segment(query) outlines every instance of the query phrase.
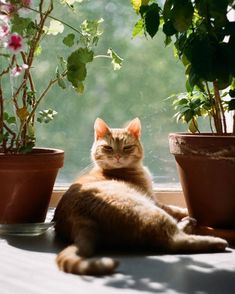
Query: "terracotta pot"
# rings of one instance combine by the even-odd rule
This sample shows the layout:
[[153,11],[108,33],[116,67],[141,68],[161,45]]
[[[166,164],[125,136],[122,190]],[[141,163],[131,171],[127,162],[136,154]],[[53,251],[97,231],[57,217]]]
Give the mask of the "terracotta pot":
[[34,148],[32,152],[33,153],[25,154],[8,155],[0,153],[0,224],[13,223],[24,223],[43,222],[45,219],[55,180],[59,169],[63,166],[64,154],[63,150],[54,149]]
[[171,133],[169,137],[170,152],[175,156],[179,177],[187,205],[191,216],[197,219],[199,225],[216,228],[229,229],[235,229],[235,136],[230,135],[220,136],[209,134],[199,134],[195,135],[179,133]]

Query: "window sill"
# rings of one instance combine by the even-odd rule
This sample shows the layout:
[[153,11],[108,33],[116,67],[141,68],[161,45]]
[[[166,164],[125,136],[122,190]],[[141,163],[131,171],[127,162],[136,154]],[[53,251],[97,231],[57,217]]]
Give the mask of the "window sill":
[[[156,196],[159,201],[164,204],[169,204],[178,206],[182,207],[186,207],[186,206],[182,191],[180,190],[169,190],[166,188],[163,190],[155,190]],[[63,186],[65,187],[55,187],[53,191],[51,200],[49,206],[52,207],[56,207],[60,199],[67,189],[69,187]]]

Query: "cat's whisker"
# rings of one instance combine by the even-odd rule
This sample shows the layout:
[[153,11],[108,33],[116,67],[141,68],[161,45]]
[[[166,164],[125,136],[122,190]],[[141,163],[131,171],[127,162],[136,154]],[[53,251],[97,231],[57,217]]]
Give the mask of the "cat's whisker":
[[78,175],[79,176],[85,175],[88,171],[89,172],[93,167],[94,169],[95,164],[93,162],[91,163],[85,167],[81,170],[80,171]]

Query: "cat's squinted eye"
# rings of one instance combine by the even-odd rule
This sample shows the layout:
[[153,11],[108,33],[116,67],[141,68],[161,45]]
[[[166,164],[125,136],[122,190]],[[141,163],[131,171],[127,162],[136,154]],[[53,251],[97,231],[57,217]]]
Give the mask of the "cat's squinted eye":
[[123,151],[129,153],[127,152],[131,152],[135,149],[135,145],[128,145],[123,147]]
[[107,145],[103,145],[102,147],[103,151],[110,152],[114,151],[113,150],[113,148],[111,146]]

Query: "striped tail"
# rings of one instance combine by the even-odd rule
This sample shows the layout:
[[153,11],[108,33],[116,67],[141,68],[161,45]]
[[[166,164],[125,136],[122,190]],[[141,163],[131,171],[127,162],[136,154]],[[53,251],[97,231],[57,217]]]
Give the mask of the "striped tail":
[[79,275],[83,275],[100,276],[105,275],[112,274],[116,268],[118,266],[119,262],[113,259],[109,258],[99,258],[93,259],[82,257],[78,255],[78,246],[72,245],[67,247],[57,255],[56,261],[59,269],[65,272]]

